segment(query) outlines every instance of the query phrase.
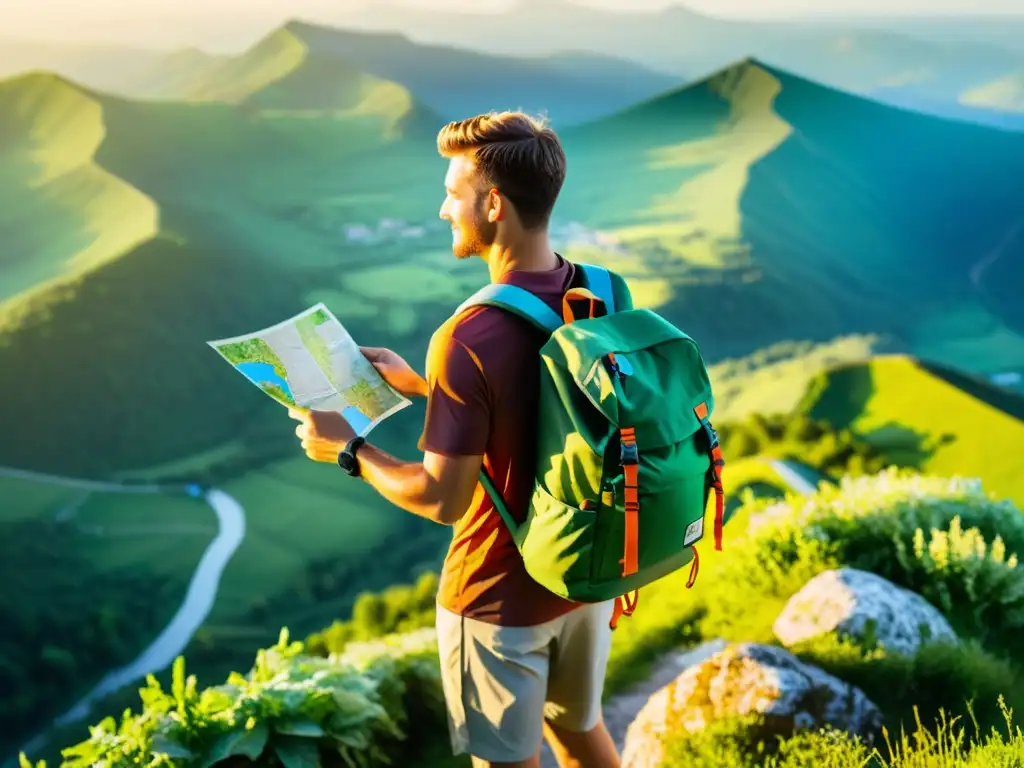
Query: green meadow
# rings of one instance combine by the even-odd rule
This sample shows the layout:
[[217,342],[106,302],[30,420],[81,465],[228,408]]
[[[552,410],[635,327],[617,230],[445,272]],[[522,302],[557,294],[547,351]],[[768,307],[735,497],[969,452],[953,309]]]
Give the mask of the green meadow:
[[[269,326],[322,300],[361,344],[392,347],[421,370],[431,332],[488,276],[484,264],[451,258],[448,226],[438,219],[446,162],[436,154],[435,133],[446,121],[424,79],[406,82],[350,65],[339,54],[345,41],[329,30],[293,23],[239,56],[189,69],[187,97],[157,101],[116,97],[43,72],[0,81],[0,418],[0,465],[67,478],[132,483],[200,484],[224,491],[245,509],[245,536],[223,571],[212,609],[185,652],[203,682],[222,678],[276,640],[282,626],[303,637],[351,615],[359,597],[437,570],[450,534],[391,507],[369,490],[302,456],[285,411],[232,370],[205,342]],[[627,278],[636,305],[656,309],[699,341],[716,387],[716,419],[754,449],[739,452],[726,470],[731,532],[746,529],[744,508],[792,490],[771,462],[786,461],[808,482],[832,484],[857,461],[894,464],[932,474],[977,477],[994,493],[1023,506],[1024,398],[986,381],[993,373],[1024,370],[1024,315],[1014,286],[1022,285],[1024,135],[935,118],[874,103],[750,59],[560,131],[570,161],[568,178],[553,219],[552,242],[566,257],[607,265]],[[215,512],[202,500],[180,494],[81,493],[52,483],[7,479],[0,474],[0,519],[14,532],[0,543],[0,556],[17,565],[19,599],[6,604],[14,629],[0,644],[0,684],[9,690],[0,745],[11,749],[70,706],[107,671],[130,661],[174,614],[203,552],[218,534]],[[657,653],[685,639],[684,602],[668,581],[649,590],[650,612],[621,630],[612,687],[641,678]],[[418,402],[375,429],[373,440],[398,457],[415,458],[424,407]],[[133,701],[128,690],[97,706],[91,723]],[[81,722],[53,737],[48,748],[81,738]],[[766,415],[794,422],[793,431],[766,426]],[[800,429],[811,420],[829,427],[812,438]]]

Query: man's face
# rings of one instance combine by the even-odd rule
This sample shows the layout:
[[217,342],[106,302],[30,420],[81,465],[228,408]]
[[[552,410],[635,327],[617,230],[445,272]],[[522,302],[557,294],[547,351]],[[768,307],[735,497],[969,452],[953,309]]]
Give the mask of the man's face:
[[452,249],[454,256],[460,259],[483,254],[494,241],[498,223],[489,221],[488,212],[489,205],[488,186],[477,170],[472,157],[467,154],[451,158],[445,180],[446,196],[439,213],[440,218],[451,223],[452,231]]

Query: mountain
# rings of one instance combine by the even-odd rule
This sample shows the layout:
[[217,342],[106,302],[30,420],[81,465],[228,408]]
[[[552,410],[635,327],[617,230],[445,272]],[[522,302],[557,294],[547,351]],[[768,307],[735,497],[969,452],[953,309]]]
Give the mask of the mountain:
[[156,236],[159,213],[155,201],[96,162],[96,154],[109,135],[100,98],[60,77],[47,74],[33,74],[0,83],[0,176],[5,204],[0,215],[0,238],[5,243],[0,303],[15,296],[46,289],[62,275],[90,270]]
[[[676,4],[659,10],[616,12],[563,0],[523,0],[509,9],[439,13],[385,3],[347,5],[319,11],[317,24],[295,20],[271,35],[292,35],[306,48],[310,59],[344,59],[357,69],[404,85],[447,118],[511,103],[528,109],[546,103],[555,122],[562,126],[589,120],[749,57],[831,86],[917,110],[995,126],[1021,128],[1017,121],[961,101],[961,94],[1013,75],[1024,67],[1024,49],[1012,42],[1020,20],[967,19],[961,31],[941,19],[812,18],[754,22],[710,17]],[[32,66],[5,70],[14,74],[28,68],[53,70],[96,89],[133,97],[180,99],[202,92],[217,67],[231,69],[269,42],[261,38],[237,57],[213,55],[192,48],[170,53],[94,47],[92,59],[85,50],[35,46]],[[230,34],[235,49],[241,28],[252,28],[254,16]],[[6,57],[0,53],[0,75]]]
[[502,12],[472,11],[441,14],[404,7],[399,12],[385,3],[354,8],[337,16],[337,23],[356,29],[401,32],[418,41],[524,56],[544,55],[572,45],[630,60],[652,69],[686,78],[701,76],[749,56],[816,81],[902,106],[925,108],[931,103],[955,103],[961,91],[1006,75],[1024,65],[1024,50],[991,44],[982,37],[939,35],[930,38],[910,34],[911,24],[888,26],[857,20],[827,20],[743,21],[706,16],[679,5],[626,13],[560,0],[523,0]]
[[1024,200],[1018,195],[1024,166],[1024,135],[945,120],[893,108],[814,83],[750,59],[707,79],[562,135],[571,165],[558,216],[599,232],[617,253],[605,255],[582,243],[578,253],[603,259],[625,272],[644,302],[659,306],[702,341],[712,359],[741,356],[783,340],[825,341],[847,335],[888,336],[921,356],[982,373],[1024,365],[1024,317],[1013,287],[1024,282]]
[[398,83],[447,120],[496,109],[521,108],[530,111],[546,110],[555,124],[564,125],[582,122],[615,111],[678,84],[678,79],[650,71],[631,63],[591,53],[562,52],[543,58],[526,59],[489,55],[439,46],[420,45],[399,34],[357,33],[294,21],[273,32],[238,57],[223,62],[183,95],[187,100],[254,100],[271,105],[283,93],[290,99],[301,92],[308,106],[330,102],[338,71],[356,72]]
[[[124,73],[121,79],[102,90],[122,96],[152,99],[175,100],[192,91],[229,57],[221,55],[213,55],[194,47],[188,47],[167,53],[128,73]],[[69,73],[71,77],[89,85],[94,85],[87,77],[77,78]]]

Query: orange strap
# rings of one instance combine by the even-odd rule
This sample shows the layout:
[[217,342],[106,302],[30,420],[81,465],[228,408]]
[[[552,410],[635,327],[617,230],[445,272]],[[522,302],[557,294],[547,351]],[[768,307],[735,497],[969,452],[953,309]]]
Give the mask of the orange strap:
[[724,516],[724,489],[722,481],[722,467],[724,463],[720,446],[716,446],[712,451],[714,478],[712,485],[716,496],[716,511],[714,528],[715,546],[716,550],[720,551],[722,547]]
[[722,480],[722,469],[725,463],[722,451],[716,433],[708,420],[709,410],[706,402],[702,402],[694,408],[694,412],[709,437],[709,449],[712,461],[711,471],[712,475],[711,487],[714,489],[716,497],[716,511],[714,525],[715,548],[720,551],[722,547],[724,516],[724,488]]
[[638,589],[633,591],[633,595],[632,600],[628,594],[616,598],[613,607],[613,613],[609,625],[612,630],[616,629],[620,616],[631,616],[635,610],[638,602]]
[[689,589],[694,585],[699,569],[699,557],[697,549],[695,545],[692,546],[693,554],[693,560],[688,580],[685,586]]
[[605,303],[588,289],[582,288],[571,288],[563,294],[562,309],[563,320],[567,325],[579,319],[590,319],[604,316],[608,313]]
[[622,576],[629,576],[638,572],[639,527],[638,464],[635,459],[636,451],[635,432],[633,427],[620,428],[620,439],[623,450],[624,496],[625,527],[623,567]]

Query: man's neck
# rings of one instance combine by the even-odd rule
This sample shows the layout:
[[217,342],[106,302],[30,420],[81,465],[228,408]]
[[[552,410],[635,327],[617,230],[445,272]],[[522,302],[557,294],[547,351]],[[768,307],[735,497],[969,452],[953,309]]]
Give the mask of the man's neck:
[[507,273],[513,271],[538,272],[552,271],[559,266],[559,259],[550,246],[546,232],[522,238],[519,242],[508,244],[497,242],[493,244],[483,256],[487,264],[491,282],[496,283]]

